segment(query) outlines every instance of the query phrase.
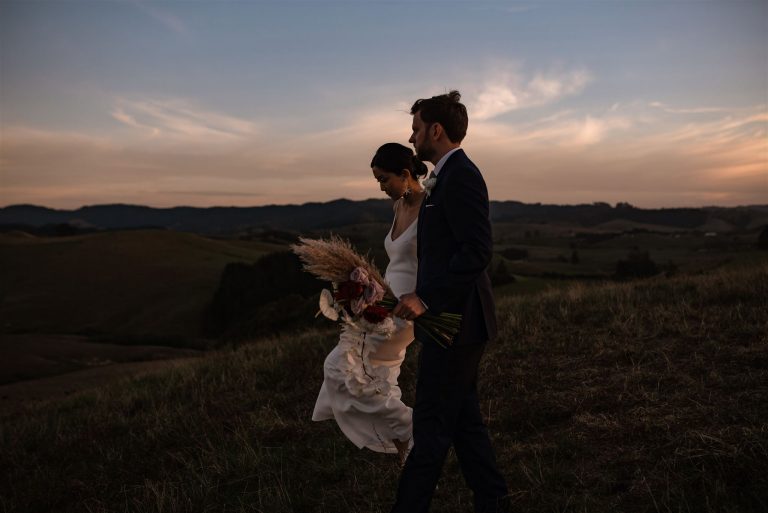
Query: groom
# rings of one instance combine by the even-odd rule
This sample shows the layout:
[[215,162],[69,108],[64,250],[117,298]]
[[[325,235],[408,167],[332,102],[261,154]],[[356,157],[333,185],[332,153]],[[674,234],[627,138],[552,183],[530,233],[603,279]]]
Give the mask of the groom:
[[410,139],[420,160],[434,163],[435,183],[422,203],[417,225],[418,267],[416,292],[402,296],[392,314],[412,321],[428,310],[433,313],[449,312],[462,313],[462,326],[449,349],[439,347],[417,328],[415,335],[422,343],[413,416],[414,445],[403,469],[393,513],[416,513],[427,512],[449,448],[454,447],[465,480],[474,493],[475,512],[507,512],[508,489],[497,467],[487,430],[481,415],[477,391],[478,365],[487,342],[496,336],[495,306],[490,282],[486,269],[491,259],[492,242],[487,189],[480,172],[460,147],[468,125],[467,113],[457,90],[446,94],[416,101],[411,108],[413,132]]

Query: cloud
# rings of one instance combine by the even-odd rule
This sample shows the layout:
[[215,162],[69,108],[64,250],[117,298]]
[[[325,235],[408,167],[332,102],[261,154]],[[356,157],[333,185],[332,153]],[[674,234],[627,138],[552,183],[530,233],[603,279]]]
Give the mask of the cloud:
[[118,99],[110,115],[122,124],[139,130],[141,134],[173,142],[207,142],[237,141],[256,136],[260,131],[259,125],[251,121],[201,108],[184,99],[144,99],[140,100]]
[[472,114],[472,118],[480,121],[490,119],[511,111],[545,105],[554,103],[565,97],[580,93],[592,79],[590,74],[585,70],[575,70],[563,73],[537,73],[532,77],[527,79],[517,72],[510,70],[494,72],[492,76],[488,78],[468,106]]
[[684,108],[672,108],[661,102],[649,102],[649,106],[656,108],[668,113],[677,114],[692,114],[715,113],[721,113],[730,111],[728,109],[717,107],[706,107]]
[[633,127],[637,122],[630,117],[617,114],[610,110],[606,113],[582,114],[571,111],[565,111],[533,121],[511,125],[497,121],[483,121],[473,124],[468,140],[491,151],[495,147],[505,146],[507,147],[544,148],[550,151],[560,148],[575,148],[596,145],[611,137],[619,137]]
[[147,14],[153,19],[158,22],[167,29],[179,35],[184,35],[189,33],[188,25],[179,17],[165,10],[160,9],[155,6],[145,2],[135,1],[134,5]]
[[768,195],[768,146],[766,142],[768,115],[762,105],[748,110],[736,109],[715,120],[683,123],[653,117],[640,110],[629,112],[610,108],[603,114],[583,114],[567,111],[523,125],[512,126],[490,121],[476,126],[466,145],[473,154],[482,156],[476,161],[485,172],[494,197],[513,197],[522,201],[566,202],[587,201],[626,201],[643,206],[699,206],[709,204],[731,205],[763,203]]
[[687,157],[705,159],[707,164],[702,167],[702,174],[725,181],[744,180],[753,180],[757,189],[768,195],[768,119],[768,112],[761,112],[734,117],[730,116],[716,121],[687,126],[667,134],[667,139],[683,146],[681,150]]

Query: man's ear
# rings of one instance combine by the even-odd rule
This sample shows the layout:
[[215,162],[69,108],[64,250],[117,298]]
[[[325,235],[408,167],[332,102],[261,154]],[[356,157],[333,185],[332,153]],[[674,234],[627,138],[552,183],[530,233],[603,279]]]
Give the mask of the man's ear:
[[436,122],[432,124],[430,128],[432,137],[436,140],[439,139],[444,132],[444,130],[441,124]]

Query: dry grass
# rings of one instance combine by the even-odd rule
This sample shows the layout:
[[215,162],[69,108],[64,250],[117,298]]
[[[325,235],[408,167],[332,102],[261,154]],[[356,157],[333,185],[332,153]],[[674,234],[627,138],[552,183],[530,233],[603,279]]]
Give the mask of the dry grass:
[[326,239],[312,239],[301,237],[299,243],[291,246],[292,251],[299,256],[303,263],[303,269],[322,280],[338,283],[349,280],[350,272],[357,267],[365,269],[371,277],[381,284],[386,287],[387,283],[376,266],[370,259],[359,254],[349,241],[333,235]]
[[553,510],[588,511],[764,511],[768,506],[768,343],[768,267],[746,271],[733,271],[706,276],[653,281],[636,285],[607,285],[595,288],[578,287],[528,300],[504,300],[499,309],[510,313],[504,319],[498,359],[489,359],[485,376],[507,376],[504,386],[488,386],[485,398],[502,406],[495,425],[503,447],[516,446],[520,449],[502,453],[508,467],[513,469],[512,482],[525,483],[526,502],[536,511],[545,503]]
[[[690,278],[661,279],[635,284],[580,287],[523,299],[500,300],[501,335],[483,360],[481,397],[500,462],[522,512],[756,512],[768,509],[768,308],[768,268],[763,267]],[[0,507],[4,511],[137,511],[168,512],[240,511],[337,513],[388,511],[399,474],[394,457],[356,450],[331,422],[313,423],[309,420],[322,375],[322,359],[336,342],[333,329],[262,341],[230,351],[220,351],[197,363],[33,409],[0,427],[0,466],[6,470],[0,483]],[[433,504],[433,511],[448,513],[471,511],[471,497],[451,456]],[[408,354],[402,379],[406,402],[412,402],[416,347]]]

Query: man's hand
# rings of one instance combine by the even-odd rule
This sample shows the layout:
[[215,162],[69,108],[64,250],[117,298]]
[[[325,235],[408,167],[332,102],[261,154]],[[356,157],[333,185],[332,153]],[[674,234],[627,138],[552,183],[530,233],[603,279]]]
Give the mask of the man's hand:
[[414,293],[408,293],[410,294],[405,294],[400,297],[400,301],[392,311],[393,315],[408,320],[413,320],[425,313],[426,309],[420,298]]

